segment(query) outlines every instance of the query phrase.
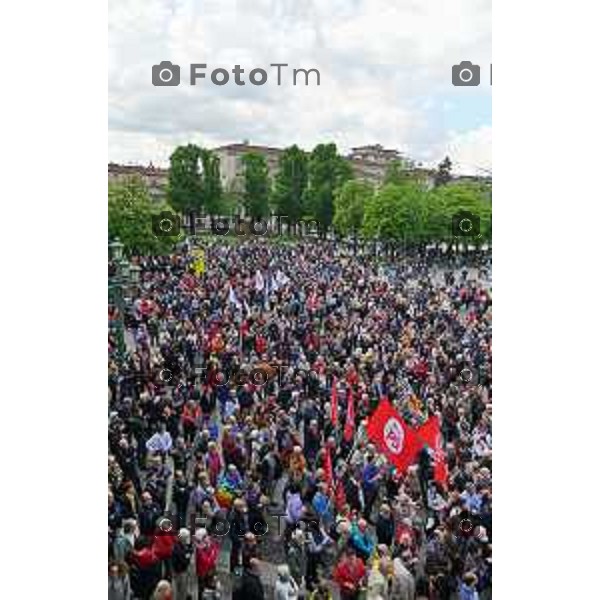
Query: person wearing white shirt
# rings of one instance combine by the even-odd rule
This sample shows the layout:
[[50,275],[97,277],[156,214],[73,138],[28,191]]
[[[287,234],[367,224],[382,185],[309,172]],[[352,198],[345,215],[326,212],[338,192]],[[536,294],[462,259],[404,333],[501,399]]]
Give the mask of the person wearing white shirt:
[[172,447],[172,439],[170,433],[166,429],[166,424],[161,422],[160,428],[146,443],[146,447],[150,452],[159,453],[168,453]]

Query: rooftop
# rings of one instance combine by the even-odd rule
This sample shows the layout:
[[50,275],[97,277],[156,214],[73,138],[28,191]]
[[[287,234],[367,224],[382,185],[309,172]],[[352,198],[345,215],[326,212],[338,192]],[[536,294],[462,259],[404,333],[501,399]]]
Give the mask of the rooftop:
[[121,175],[134,174],[158,176],[162,175],[166,176],[168,173],[168,169],[157,167],[150,163],[147,165],[123,165],[111,162],[108,162],[108,172],[116,175],[123,174]]
[[215,151],[223,151],[246,152],[252,152],[250,151],[261,152],[276,153],[278,154],[283,152],[283,148],[270,147],[266,146],[254,145],[243,143],[233,143],[225,145],[212,149]]

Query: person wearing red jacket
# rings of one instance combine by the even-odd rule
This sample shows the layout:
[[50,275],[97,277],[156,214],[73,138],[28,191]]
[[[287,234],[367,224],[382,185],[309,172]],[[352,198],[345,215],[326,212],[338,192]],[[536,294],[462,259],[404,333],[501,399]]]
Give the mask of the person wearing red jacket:
[[265,337],[260,334],[257,334],[255,338],[255,350],[258,356],[261,356],[266,352],[267,348],[267,341]]
[[364,582],[366,574],[366,570],[364,562],[357,556],[353,548],[348,546],[340,561],[334,570],[333,577],[340,587],[340,596],[341,600],[357,600],[359,596],[361,586]]
[[153,541],[148,537],[142,536],[136,540],[135,548],[130,555],[130,579],[131,587],[135,597],[145,598],[149,598],[161,578],[161,562],[156,554]]
[[154,537],[153,548],[155,554],[158,560],[165,561],[171,558],[177,538],[174,533],[158,530]]
[[201,598],[204,589],[215,572],[219,553],[219,545],[217,541],[210,537],[206,529],[202,528],[195,533],[196,546],[195,555],[196,572],[198,583],[198,597]]

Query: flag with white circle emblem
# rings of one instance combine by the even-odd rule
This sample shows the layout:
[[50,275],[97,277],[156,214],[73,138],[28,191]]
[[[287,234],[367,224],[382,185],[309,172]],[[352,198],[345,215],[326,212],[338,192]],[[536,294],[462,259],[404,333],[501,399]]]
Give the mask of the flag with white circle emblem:
[[371,417],[367,425],[367,433],[369,438],[397,469],[401,472],[405,471],[412,463],[423,445],[416,434],[405,422],[387,398],[383,396],[376,410]]

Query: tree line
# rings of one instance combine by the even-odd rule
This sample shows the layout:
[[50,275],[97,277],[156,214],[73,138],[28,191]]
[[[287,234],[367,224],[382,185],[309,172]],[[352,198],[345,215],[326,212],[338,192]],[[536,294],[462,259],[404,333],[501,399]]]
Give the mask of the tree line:
[[178,147],[171,156],[166,202],[159,204],[152,202],[142,181],[133,179],[109,184],[109,237],[119,237],[127,249],[144,252],[161,252],[173,244],[178,236],[157,238],[152,227],[158,215],[170,210],[182,215],[225,215],[237,212],[242,206],[246,215],[254,220],[264,218],[274,213],[288,217],[291,222],[310,219],[317,220],[322,231],[334,229],[340,235],[412,244],[447,241],[456,237],[455,215],[466,213],[472,215],[477,227],[472,243],[479,244],[491,241],[491,188],[475,183],[456,182],[451,175],[452,162],[446,156],[431,178],[423,179],[408,163],[398,160],[388,165],[382,185],[376,188],[368,182],[354,177],[352,166],[339,152],[334,143],[318,144],[310,153],[294,145],[282,150],[276,175],[271,178],[266,156],[252,150],[242,156],[241,181],[227,191],[222,187],[219,158],[215,153],[192,144]]

